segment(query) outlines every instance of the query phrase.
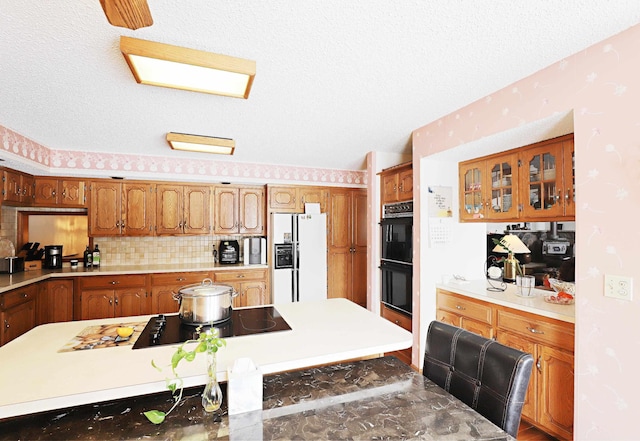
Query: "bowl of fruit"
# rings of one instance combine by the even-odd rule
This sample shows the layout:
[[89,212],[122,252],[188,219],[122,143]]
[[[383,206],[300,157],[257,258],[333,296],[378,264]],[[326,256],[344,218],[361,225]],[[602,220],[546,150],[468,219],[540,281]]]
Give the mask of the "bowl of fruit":
[[550,285],[554,292],[544,296],[544,300],[549,303],[568,305],[575,303],[575,283],[562,281],[554,278],[549,278],[548,280]]

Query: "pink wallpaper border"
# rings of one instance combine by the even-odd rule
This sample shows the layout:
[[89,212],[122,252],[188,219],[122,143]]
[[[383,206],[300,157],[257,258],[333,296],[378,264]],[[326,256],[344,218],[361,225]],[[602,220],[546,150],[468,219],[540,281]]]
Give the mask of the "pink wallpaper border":
[[367,170],[346,170],[235,162],[197,159],[173,158],[158,156],[136,155],[60,150],[52,150],[0,124],[0,136],[2,140],[2,151],[15,155],[22,162],[29,162],[52,173],[66,174],[75,171],[84,175],[104,175],[123,174],[131,178],[145,178],[151,175],[160,179],[164,178],[168,179],[180,174],[186,174],[203,179],[237,180],[273,182],[302,182],[317,185],[367,187]]

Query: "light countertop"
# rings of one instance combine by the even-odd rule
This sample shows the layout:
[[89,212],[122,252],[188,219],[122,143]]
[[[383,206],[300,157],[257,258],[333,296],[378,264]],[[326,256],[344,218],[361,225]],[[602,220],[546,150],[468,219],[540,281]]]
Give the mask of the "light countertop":
[[[178,344],[133,350],[132,345],[66,352],[57,352],[88,326],[115,323],[125,323],[148,320],[151,316],[140,316],[46,324],[37,327],[0,348],[0,419],[13,416],[114,399],[165,391],[165,379],[170,376],[169,362]],[[227,346],[218,352],[218,379],[226,382],[228,369],[238,357],[249,357],[266,374],[357,358],[373,356],[411,347],[412,337],[409,332],[346,299],[330,299],[316,302],[280,304],[275,306],[292,330],[227,338]],[[197,357],[193,363],[183,362],[178,368],[186,387],[206,384],[204,357]],[[164,369],[161,373],[152,367],[151,360]]]
[[516,285],[507,283],[507,288],[505,292],[487,291],[489,286],[488,281],[484,280],[462,281],[463,282],[453,280],[448,283],[444,283],[436,284],[436,288],[438,288],[487,302],[528,312],[542,316],[559,320],[571,323],[575,323],[575,304],[568,305],[552,304],[544,301],[544,295],[551,292],[534,288],[532,297],[521,297],[516,294]]
[[207,263],[167,264],[121,265],[106,266],[95,268],[85,268],[81,266],[75,269],[66,266],[61,269],[47,269],[27,271],[11,274],[0,274],[0,293],[13,289],[18,288],[54,277],[58,277],[69,278],[67,277],[125,274],[143,274],[177,272],[216,271],[246,270],[257,269],[267,269],[268,265],[258,264],[249,265],[239,264],[220,264],[211,262]]

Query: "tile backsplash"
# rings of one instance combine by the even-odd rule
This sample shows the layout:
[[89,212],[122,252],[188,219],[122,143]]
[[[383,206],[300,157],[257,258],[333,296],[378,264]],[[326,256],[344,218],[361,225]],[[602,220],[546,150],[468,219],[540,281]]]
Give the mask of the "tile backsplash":
[[[210,263],[214,262],[213,251],[213,245],[218,249],[220,240],[238,240],[240,244],[240,254],[242,258],[242,236],[216,236],[170,236],[148,237],[94,237],[94,244],[98,245],[101,252],[101,266],[152,264],[169,264]],[[17,207],[2,206],[0,216],[0,238],[6,238],[16,245],[17,237]]]

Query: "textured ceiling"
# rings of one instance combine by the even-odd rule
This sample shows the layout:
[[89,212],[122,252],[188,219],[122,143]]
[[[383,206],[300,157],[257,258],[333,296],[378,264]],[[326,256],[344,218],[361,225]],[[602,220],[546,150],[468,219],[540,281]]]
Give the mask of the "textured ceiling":
[[[640,22],[640,3],[636,0],[478,1],[428,0],[277,0],[259,1],[229,0],[148,0],[155,24],[135,31],[109,26],[98,0],[0,0],[0,124],[52,149],[160,155],[170,157],[203,158],[202,154],[171,151],[163,138],[168,131],[234,138],[237,144],[236,153],[229,161],[309,166],[356,170],[365,168],[365,155],[370,150],[409,154],[411,131],[551,64]],[[119,50],[119,35],[129,36],[256,60],[257,74],[249,100],[196,93],[136,84]]]

